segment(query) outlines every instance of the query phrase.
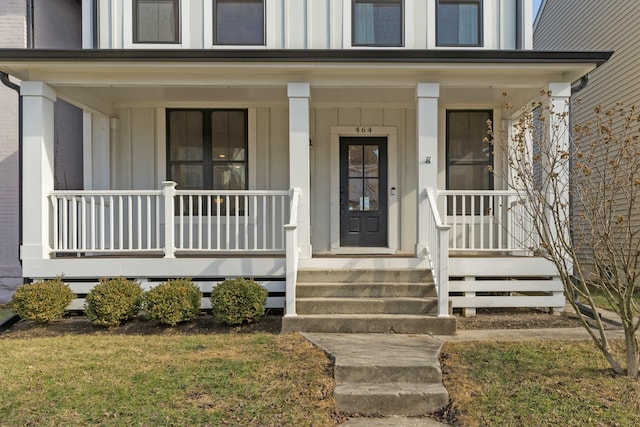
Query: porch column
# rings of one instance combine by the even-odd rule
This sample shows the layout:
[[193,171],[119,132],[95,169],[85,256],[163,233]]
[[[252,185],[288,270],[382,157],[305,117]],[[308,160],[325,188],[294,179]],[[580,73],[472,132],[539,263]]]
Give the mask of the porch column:
[[418,83],[416,90],[417,106],[417,142],[416,147],[417,169],[417,236],[415,252],[417,257],[426,257],[428,248],[428,214],[429,205],[427,192],[428,188],[438,189],[438,109],[439,83]]
[[24,118],[22,131],[23,135],[23,241],[21,249],[21,259],[43,259],[50,257],[50,230],[51,222],[49,201],[46,194],[54,190],[54,103],[56,99],[56,92],[44,82],[34,81],[26,81],[21,84],[21,94],[23,98],[23,108]]
[[309,147],[310,135],[310,126],[309,122],[310,112],[310,83],[288,83],[289,109],[289,168],[290,188],[296,188],[300,190],[298,210],[298,246],[301,258],[311,258],[310,223],[310,151]]
[[[549,125],[547,131],[549,140],[556,143],[558,152],[568,152],[570,149],[570,140],[569,111],[569,105],[571,94],[571,83],[549,83],[548,89],[551,94],[550,101],[555,114],[549,117]],[[558,180],[556,191],[549,185],[545,190],[545,195],[547,202],[552,204],[561,203],[565,208],[558,213],[562,216],[558,219],[563,223],[570,220],[569,187],[570,166],[568,160],[562,163],[554,162],[555,166],[553,170],[547,172],[557,174]],[[568,234],[569,227],[562,226],[562,230],[566,229]],[[572,238],[568,235],[562,237],[567,240]],[[551,182],[545,178],[542,182]],[[552,216],[548,220],[553,221]]]

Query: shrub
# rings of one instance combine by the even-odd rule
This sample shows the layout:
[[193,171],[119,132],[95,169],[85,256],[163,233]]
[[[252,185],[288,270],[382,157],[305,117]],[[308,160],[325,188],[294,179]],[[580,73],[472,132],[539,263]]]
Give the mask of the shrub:
[[200,313],[200,309],[202,294],[200,289],[189,279],[176,279],[164,282],[148,291],[145,296],[145,309],[149,318],[153,320],[158,320],[162,323],[173,326],[180,322],[191,320],[197,317]]
[[249,323],[258,320],[265,312],[265,307],[268,291],[263,287],[254,281],[240,278],[222,281],[212,290],[211,297],[212,312],[216,319],[230,325],[238,325],[245,322]]
[[103,278],[87,295],[85,301],[85,315],[95,324],[108,327],[118,326],[123,322],[133,317],[140,310],[143,297],[143,291],[138,282],[121,277],[109,279]]
[[76,296],[68,285],[64,283],[60,277],[52,280],[46,280],[24,285],[17,289],[10,302],[10,309],[21,317],[39,323],[44,323],[62,318],[66,308]]

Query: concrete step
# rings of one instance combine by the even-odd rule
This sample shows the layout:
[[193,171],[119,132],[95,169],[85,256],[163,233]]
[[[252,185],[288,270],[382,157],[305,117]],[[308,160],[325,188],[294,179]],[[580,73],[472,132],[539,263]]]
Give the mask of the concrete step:
[[368,269],[346,270],[306,269],[299,269],[297,278],[299,282],[342,283],[395,283],[399,282],[426,283],[432,282],[433,278],[430,270],[418,269]]
[[350,333],[384,333],[417,334],[454,335],[456,331],[456,321],[454,317],[437,317],[426,315],[386,314],[318,314],[314,315],[300,315],[293,317],[283,317],[282,332],[297,332]]
[[374,357],[366,364],[344,364],[340,361],[337,361],[334,366],[334,377],[337,383],[363,384],[365,383],[374,384],[397,383],[438,383],[442,382],[442,375],[439,363],[436,362],[430,363],[423,358],[420,362],[414,362],[412,365],[394,364],[393,360],[389,360],[389,364],[381,364],[379,359]]
[[345,298],[339,297],[331,298],[318,297],[314,298],[298,298],[296,304],[298,314],[382,314],[437,314],[437,300],[434,298],[427,299],[423,298],[406,298],[402,297],[394,298]]
[[296,289],[296,297],[301,298],[330,297],[342,297],[346,298],[361,297],[387,298],[396,297],[425,298],[423,297],[436,297],[436,293],[435,286],[431,283],[388,282],[374,283],[304,282],[299,280]]
[[447,391],[442,384],[432,383],[415,383],[411,384],[393,383],[386,384],[346,384],[338,385],[334,391],[334,395],[338,409],[345,412],[352,413],[388,415],[418,416],[430,413],[447,405],[449,399]]

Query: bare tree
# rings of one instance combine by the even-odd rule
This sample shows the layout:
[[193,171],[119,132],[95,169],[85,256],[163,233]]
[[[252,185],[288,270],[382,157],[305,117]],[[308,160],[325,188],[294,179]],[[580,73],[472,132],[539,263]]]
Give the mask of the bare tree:
[[[490,133],[497,152],[503,152],[512,176],[505,178],[518,194],[519,208],[525,212],[531,233],[526,240],[530,250],[554,263],[558,270],[569,301],[598,348],[616,373],[637,377],[639,369],[639,348],[636,336],[640,323],[637,317],[640,311],[633,298],[639,284],[640,232],[640,115],[635,108],[618,104],[609,109],[596,108],[588,121],[578,124],[569,122],[569,106],[562,101],[563,105],[555,105],[551,92],[541,92],[541,100],[528,105],[520,111],[514,111],[509,103],[505,101],[505,116],[514,118],[499,133],[490,125]],[[621,356],[612,350],[600,313],[601,309],[594,301],[594,292],[603,293],[611,309],[620,317],[625,336],[626,370],[621,362]],[[596,315],[593,321],[587,319],[574,299],[574,295]]]

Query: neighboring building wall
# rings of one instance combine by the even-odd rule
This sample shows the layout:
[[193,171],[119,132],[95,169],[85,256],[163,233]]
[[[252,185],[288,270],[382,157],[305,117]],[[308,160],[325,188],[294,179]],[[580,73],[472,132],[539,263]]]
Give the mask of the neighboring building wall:
[[[2,187],[0,194],[0,302],[6,302],[10,297],[15,287],[22,283],[22,276],[18,253],[18,115],[18,96],[14,91],[0,84],[0,152],[0,180]],[[26,46],[26,29],[25,12],[26,4],[24,0],[2,0],[0,4],[0,48],[21,48]]]
[[[22,272],[19,260],[19,226],[18,213],[19,209],[18,148],[18,95],[13,91],[0,84],[0,169],[0,180],[2,187],[0,194],[0,302],[6,302],[18,285],[22,283]],[[76,0],[35,0],[34,5],[35,29],[35,48],[81,48],[81,30],[80,3]],[[82,114],[80,110],[60,100],[56,106],[56,188],[82,188]],[[26,0],[1,0],[0,5],[0,48],[27,48],[26,7]]]
[[[55,107],[55,188],[61,190],[83,189],[83,154],[82,127],[83,119],[81,110],[65,101],[57,100]],[[35,27],[34,38],[35,48],[82,49],[82,22],[81,5],[79,0],[35,0],[34,9]]]
[[[580,100],[572,112],[572,117],[575,123],[583,123],[591,117],[596,106],[601,105],[604,109],[614,107],[618,101],[628,106],[635,105],[640,107],[640,76],[637,71],[640,67],[640,52],[638,45],[640,34],[637,23],[640,19],[640,9],[637,2],[625,0],[548,0],[538,19],[534,32],[534,48],[538,50],[611,50],[616,52],[609,61],[591,73],[588,86],[574,97]],[[640,221],[640,213],[635,218],[636,222]]]

